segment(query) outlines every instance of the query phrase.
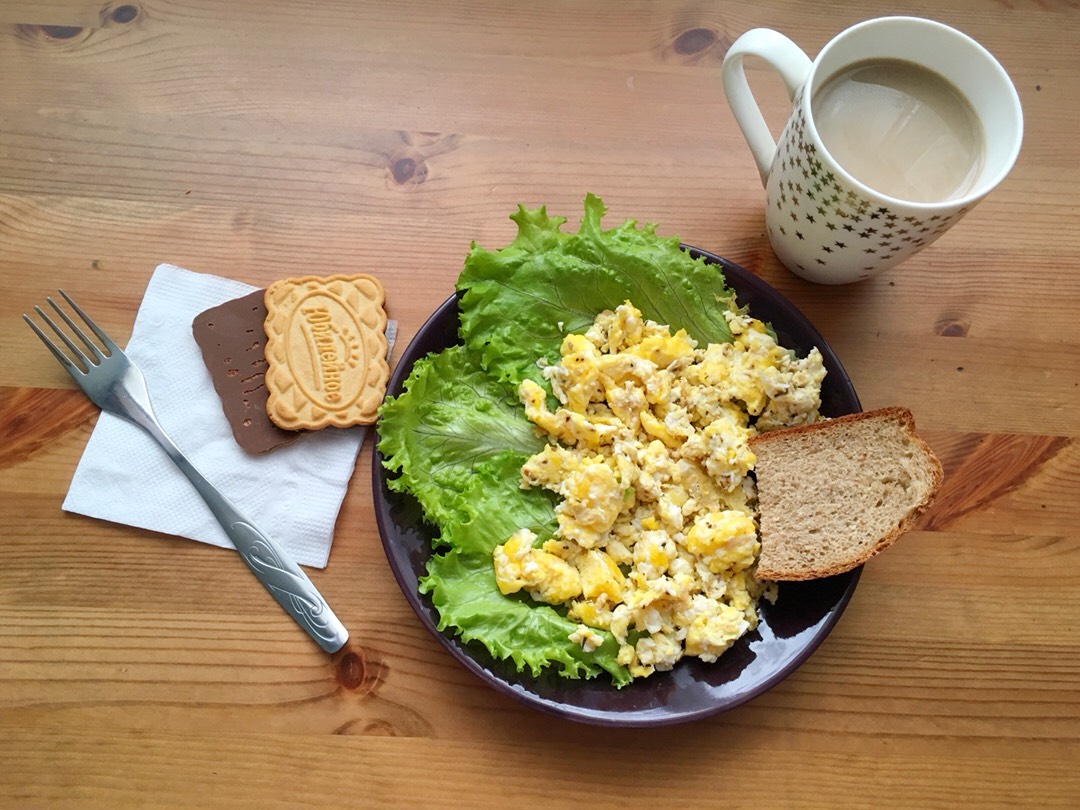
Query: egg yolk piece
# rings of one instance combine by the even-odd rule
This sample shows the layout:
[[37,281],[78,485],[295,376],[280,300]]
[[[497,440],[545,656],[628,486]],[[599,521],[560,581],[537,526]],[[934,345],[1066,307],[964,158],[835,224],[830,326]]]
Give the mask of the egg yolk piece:
[[687,334],[684,330],[680,330],[674,335],[651,335],[627,350],[632,354],[641,357],[650,361],[658,367],[665,368],[675,361],[684,358],[692,358],[696,343]]
[[731,606],[720,604],[716,613],[699,615],[690,625],[687,631],[685,643],[687,654],[699,657],[708,662],[713,662],[750,628],[743,611]]
[[581,595],[581,577],[576,568],[554,554],[533,547],[537,535],[527,529],[519,529],[503,544],[495,548],[493,555],[496,581],[501,593],[505,596],[525,589],[534,600],[554,604],[560,604]]
[[593,600],[605,595],[607,604],[616,603],[623,601],[623,592],[626,580],[624,575],[610,555],[600,550],[593,549],[585,552],[575,561],[581,577],[583,597]]
[[611,529],[623,506],[623,494],[613,470],[602,459],[587,461],[568,473],[558,490],[565,500],[555,509],[559,525],[558,536],[574,540],[583,548],[588,549],[593,547],[603,535]]
[[710,570],[716,573],[726,570],[741,571],[753,565],[760,547],[757,538],[756,528],[751,516],[741,511],[727,510],[707,514],[695,522],[685,539],[685,547],[692,553],[704,559]]

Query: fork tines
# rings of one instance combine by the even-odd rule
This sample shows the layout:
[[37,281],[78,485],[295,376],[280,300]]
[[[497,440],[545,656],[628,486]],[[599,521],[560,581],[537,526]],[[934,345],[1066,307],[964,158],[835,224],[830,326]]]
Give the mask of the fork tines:
[[93,355],[92,361],[40,306],[35,306],[34,310],[52,329],[79,361],[83,364],[82,369],[68,357],[43,331],[27,314],[23,314],[23,318],[64,367],[72,375],[86,373],[92,366],[96,366],[119,350],[117,346],[65,291],[60,288],[59,292],[71,307],[102,343],[104,353],[56,302],[50,296],[46,299],[70,329],[82,342]]

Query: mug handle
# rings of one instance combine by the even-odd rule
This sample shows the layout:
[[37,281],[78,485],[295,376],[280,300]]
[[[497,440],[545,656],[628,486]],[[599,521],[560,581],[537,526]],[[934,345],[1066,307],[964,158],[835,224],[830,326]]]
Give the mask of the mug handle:
[[743,59],[745,55],[758,56],[780,74],[788,90],[789,99],[794,100],[795,95],[808,76],[813,62],[791,39],[771,29],[760,28],[747,31],[732,44],[722,64],[722,80],[727,99],[757,165],[763,186],[766,186],[776,149],[776,143],[753,96],[744,72]]

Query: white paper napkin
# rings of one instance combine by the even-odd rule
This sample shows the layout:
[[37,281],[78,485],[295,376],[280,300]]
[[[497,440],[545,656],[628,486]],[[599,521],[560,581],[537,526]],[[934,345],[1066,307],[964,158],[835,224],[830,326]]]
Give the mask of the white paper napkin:
[[[147,287],[126,352],[143,372],[157,417],[169,435],[194,464],[252,520],[284,546],[298,564],[326,567],[336,520],[367,428],[317,430],[266,454],[250,455],[237,445],[192,332],[192,320],[203,311],[257,289],[243,283],[164,264],[157,267]],[[77,467],[62,508],[67,511],[230,548],[232,544],[196,491],[157,445],[142,429],[112,414],[102,413]],[[386,330],[392,347],[397,324],[391,320]]]

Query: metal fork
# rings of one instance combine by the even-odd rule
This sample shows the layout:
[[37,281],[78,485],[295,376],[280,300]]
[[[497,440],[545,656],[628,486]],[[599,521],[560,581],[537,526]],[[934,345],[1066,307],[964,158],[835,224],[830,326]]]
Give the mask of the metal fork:
[[348,640],[348,632],[307,576],[277,542],[260,529],[204,477],[168,436],[155,417],[143,373],[65,291],[59,290],[61,295],[102,343],[100,349],[51,297],[46,298],[68,327],[86,347],[90,357],[37,305],[34,310],[57,334],[78,362],[72,360],[24,313],[24,319],[91,400],[103,410],[116,414],[136,424],[153,437],[191,482],[227,533],[244,561],[270,593],[325,651],[334,653]]

